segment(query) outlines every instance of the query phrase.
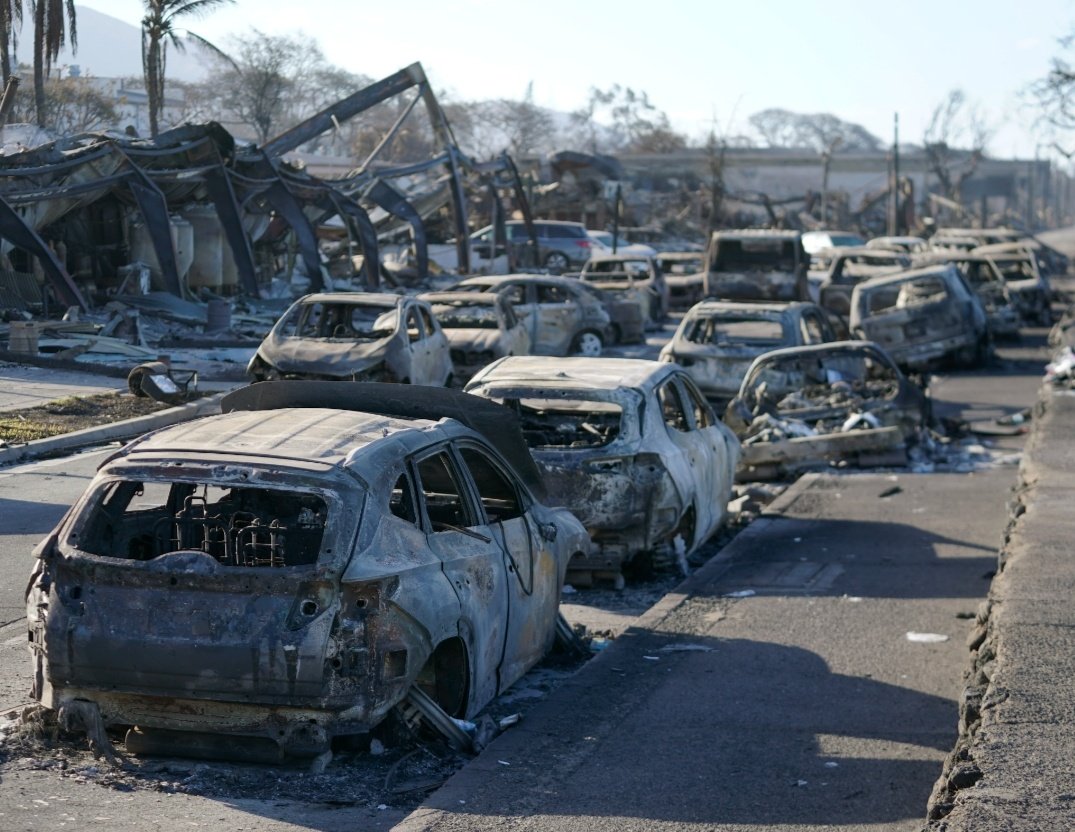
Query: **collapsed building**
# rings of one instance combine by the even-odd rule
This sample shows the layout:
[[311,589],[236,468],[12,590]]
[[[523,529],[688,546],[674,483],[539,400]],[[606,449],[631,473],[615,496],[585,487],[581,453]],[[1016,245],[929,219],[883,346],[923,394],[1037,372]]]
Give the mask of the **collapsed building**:
[[[0,306],[35,310],[51,303],[84,309],[125,293],[157,290],[188,298],[203,288],[218,294],[257,295],[275,275],[297,273],[313,291],[330,287],[325,252],[335,254],[345,267],[335,273],[356,278],[363,289],[410,279],[421,281],[428,274],[427,225],[442,222],[456,241],[460,271],[469,270],[468,212],[485,205],[502,241],[505,206],[515,205],[529,228],[530,215],[518,172],[508,156],[479,164],[462,153],[420,64],[415,63],[345,98],[260,146],[239,143],[219,124],[184,125],[149,139],[97,133],[69,136],[34,147],[16,146],[0,158]],[[402,104],[399,116],[363,162],[345,176],[329,179],[314,176],[288,155],[328,130],[389,100]],[[388,163],[381,159],[422,102],[435,149],[427,158]],[[392,273],[382,269],[379,246],[386,240],[405,237],[412,256]]]

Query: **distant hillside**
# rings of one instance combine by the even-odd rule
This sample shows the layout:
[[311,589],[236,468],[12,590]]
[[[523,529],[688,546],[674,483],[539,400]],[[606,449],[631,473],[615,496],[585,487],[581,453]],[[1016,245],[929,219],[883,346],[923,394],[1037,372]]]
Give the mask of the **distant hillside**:
[[[78,54],[72,54],[69,46],[62,51],[54,66],[78,65],[83,74],[101,77],[141,77],[143,71],[141,59],[141,33],[138,27],[111,16],[81,5],[76,5],[78,40]],[[192,45],[185,54],[177,54],[173,48],[168,50],[166,72],[168,78],[184,81],[199,81],[205,77],[204,62],[198,58],[199,47]],[[32,18],[27,4],[23,29],[19,39],[17,56],[19,61],[26,64],[32,63]]]

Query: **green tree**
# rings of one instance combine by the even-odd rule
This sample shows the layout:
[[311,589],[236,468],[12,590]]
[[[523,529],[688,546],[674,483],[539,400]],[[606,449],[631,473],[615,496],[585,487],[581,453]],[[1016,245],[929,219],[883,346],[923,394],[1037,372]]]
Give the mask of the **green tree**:
[[142,53],[144,77],[147,95],[151,133],[154,137],[158,135],[160,115],[164,107],[165,75],[167,48],[170,43],[180,53],[185,52],[185,38],[198,43],[216,55],[227,58],[218,48],[200,36],[180,26],[183,19],[199,17],[221,6],[232,4],[236,0],[144,0],[146,13],[142,21]]
[[73,0],[32,0],[34,17],[34,48],[33,52],[34,86],[37,122],[40,127],[47,126],[47,112],[45,88],[46,77],[51,69],[51,65],[67,42],[69,29],[70,42],[73,50],[77,50],[76,12]]

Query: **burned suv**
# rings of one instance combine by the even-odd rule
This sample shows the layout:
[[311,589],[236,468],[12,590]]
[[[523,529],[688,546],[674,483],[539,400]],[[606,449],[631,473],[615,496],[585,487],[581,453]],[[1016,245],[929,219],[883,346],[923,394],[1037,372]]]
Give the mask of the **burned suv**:
[[795,231],[761,230],[714,231],[707,252],[708,269],[705,284],[706,297],[729,300],[750,300],[805,301],[810,299],[808,279],[809,257],[804,250],[801,233]]
[[130,726],[128,745],[155,733],[170,737],[239,736],[297,757],[322,754],[335,736],[368,732],[403,700],[416,698],[454,717],[471,717],[540,659],[554,639],[561,588],[568,560],[589,550],[589,537],[573,515],[541,504],[541,480],[510,411],[456,391],[389,385],[309,381],[257,383],[227,396],[223,414],[162,430],[135,441],[108,459],[75,505],[38,548],[26,599],[35,696],[47,709],[90,708],[104,726]]

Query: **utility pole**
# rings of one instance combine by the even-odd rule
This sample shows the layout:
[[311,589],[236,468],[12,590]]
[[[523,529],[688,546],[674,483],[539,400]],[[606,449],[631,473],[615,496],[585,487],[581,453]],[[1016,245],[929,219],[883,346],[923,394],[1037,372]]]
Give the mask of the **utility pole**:
[[898,112],[894,112],[894,140],[893,144],[894,190],[894,226],[895,236],[903,235],[900,200],[900,192],[901,192],[900,181],[899,136],[899,117]]

